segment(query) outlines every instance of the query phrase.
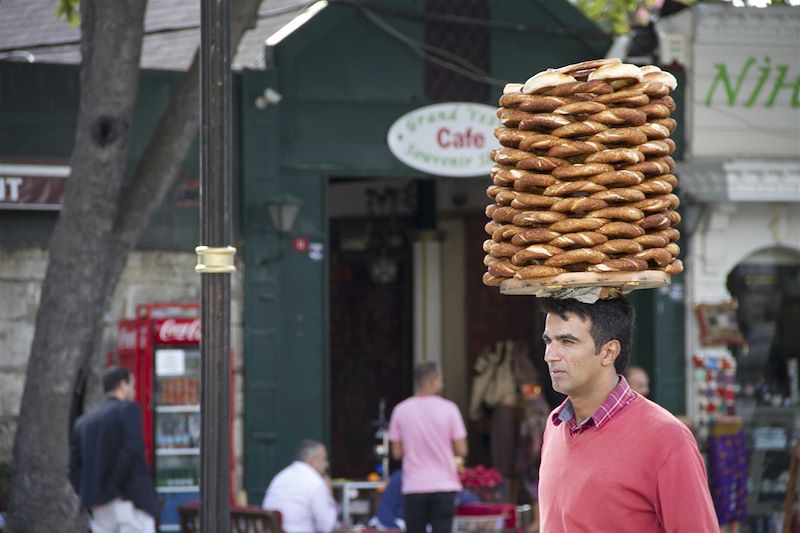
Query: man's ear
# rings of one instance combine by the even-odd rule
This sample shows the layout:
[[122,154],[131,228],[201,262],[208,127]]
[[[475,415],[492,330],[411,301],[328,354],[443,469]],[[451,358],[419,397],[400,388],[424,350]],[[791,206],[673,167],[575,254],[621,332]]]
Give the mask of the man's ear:
[[619,356],[621,349],[620,341],[613,339],[604,344],[601,348],[600,352],[601,358],[601,364],[604,366],[614,365],[615,360]]

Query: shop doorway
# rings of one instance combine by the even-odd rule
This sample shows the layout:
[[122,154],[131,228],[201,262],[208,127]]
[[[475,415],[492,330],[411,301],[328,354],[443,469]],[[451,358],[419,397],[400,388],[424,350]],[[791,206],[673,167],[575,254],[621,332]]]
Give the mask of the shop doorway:
[[747,343],[733,348],[737,363],[737,379],[741,392],[739,403],[752,405],[783,406],[796,405],[800,400],[798,386],[798,363],[800,359],[800,252],[786,248],[776,247],[759,251],[747,257],[732,270],[727,279],[728,290],[738,303],[737,320]]

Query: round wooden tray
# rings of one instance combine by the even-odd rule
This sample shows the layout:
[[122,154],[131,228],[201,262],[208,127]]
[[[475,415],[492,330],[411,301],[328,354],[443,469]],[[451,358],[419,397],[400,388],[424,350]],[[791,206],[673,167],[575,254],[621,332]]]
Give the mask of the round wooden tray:
[[670,284],[670,276],[666,272],[651,270],[635,272],[616,272],[602,273],[584,272],[566,273],[553,276],[527,280],[509,279],[504,281],[500,286],[500,293],[510,295],[532,295],[544,297],[553,296],[564,289],[601,287],[600,298],[611,298],[626,294],[634,290],[660,287]]

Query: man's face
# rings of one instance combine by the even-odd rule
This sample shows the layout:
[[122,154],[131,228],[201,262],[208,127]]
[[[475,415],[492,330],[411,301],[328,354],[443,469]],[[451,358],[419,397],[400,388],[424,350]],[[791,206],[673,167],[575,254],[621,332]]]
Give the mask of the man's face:
[[315,454],[310,458],[309,463],[312,467],[322,475],[325,474],[329,466],[327,451],[325,446],[319,446]]
[[547,314],[543,336],[546,347],[544,358],[548,365],[553,387],[558,392],[572,397],[589,396],[599,383],[604,372],[601,354],[597,352],[590,331],[591,324],[589,320],[585,320],[572,313],[566,313],[566,321],[556,314]]
[[124,396],[125,399],[132,402],[135,401],[136,396],[135,379],[131,374],[129,382],[122,381],[121,384],[123,386]]

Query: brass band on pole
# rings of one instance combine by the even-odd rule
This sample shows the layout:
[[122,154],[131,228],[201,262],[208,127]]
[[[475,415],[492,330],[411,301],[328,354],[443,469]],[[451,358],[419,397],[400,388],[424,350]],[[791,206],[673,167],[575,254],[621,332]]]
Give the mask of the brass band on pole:
[[211,247],[202,245],[195,248],[197,256],[197,264],[195,268],[196,273],[205,274],[232,273],[236,271],[234,260],[237,249],[231,246],[221,247]]

